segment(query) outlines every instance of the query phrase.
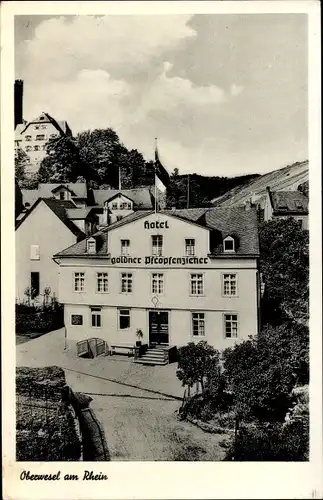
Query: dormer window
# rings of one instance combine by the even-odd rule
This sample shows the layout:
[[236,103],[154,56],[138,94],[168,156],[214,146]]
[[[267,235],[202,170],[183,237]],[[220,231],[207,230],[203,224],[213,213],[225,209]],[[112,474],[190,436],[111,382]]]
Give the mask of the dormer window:
[[90,254],[95,254],[96,252],[96,240],[93,238],[89,238],[87,241],[87,253]]
[[230,235],[223,240],[223,248],[224,252],[231,253],[235,252],[235,242],[234,240]]
[[112,204],[112,208],[111,206],[112,210],[117,210],[118,208],[118,204],[115,202],[113,202]]

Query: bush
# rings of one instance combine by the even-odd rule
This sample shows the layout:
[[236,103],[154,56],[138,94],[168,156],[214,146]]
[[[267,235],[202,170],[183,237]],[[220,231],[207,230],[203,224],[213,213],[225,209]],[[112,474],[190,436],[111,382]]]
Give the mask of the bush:
[[23,395],[33,398],[40,399],[48,399],[57,401],[61,399],[61,389],[65,386],[66,382],[64,370],[56,366],[48,366],[50,367],[38,368],[20,367],[16,368],[16,394]]
[[54,310],[51,308],[45,308],[42,310],[39,308],[31,306],[26,306],[21,304],[16,306],[16,333],[23,335],[30,335],[34,333],[46,333],[50,331],[58,329],[64,326],[64,318],[62,305]]
[[176,372],[177,377],[181,381],[183,386],[188,385],[186,386],[191,387],[196,383],[200,383],[202,388],[202,393],[204,390],[208,375],[212,372],[212,377],[217,372],[217,368],[219,365],[219,352],[204,341],[201,341],[196,344],[192,342],[178,349],[178,368]]
[[278,327],[268,327],[261,332],[258,337],[241,343],[224,351],[223,355],[224,363],[224,374],[228,390],[232,392],[235,407],[241,418],[255,418],[265,421],[275,420],[282,421],[292,401],[291,391],[295,385],[308,383],[309,373],[308,328],[298,324],[285,324]]
[[76,431],[75,420],[68,406],[61,401],[61,392],[66,383],[64,370],[56,366],[41,368],[20,367],[16,369],[16,386],[17,402],[16,425],[17,432],[16,439],[16,460],[50,461],[55,460],[79,460],[81,453],[81,447],[80,440]]
[[225,460],[246,461],[303,461],[308,460],[308,453],[309,431],[304,426],[302,422],[295,422],[288,426],[284,424],[275,422],[276,423],[262,423],[252,426],[242,426],[238,433],[236,440],[233,438],[225,459]]

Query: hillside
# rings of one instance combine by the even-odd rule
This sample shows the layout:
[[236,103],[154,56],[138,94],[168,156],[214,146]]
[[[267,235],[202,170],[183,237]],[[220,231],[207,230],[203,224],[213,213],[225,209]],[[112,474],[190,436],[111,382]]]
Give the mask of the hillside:
[[242,204],[251,199],[253,202],[259,199],[265,195],[267,185],[273,191],[285,191],[296,190],[303,184],[309,181],[309,164],[308,159],[302,162],[298,162],[257,177],[242,185],[234,187],[221,196],[215,197],[212,201],[212,206],[230,206]]
[[172,175],[171,182],[167,192],[167,207],[185,208],[189,205],[190,208],[211,206],[213,200],[236,188],[251,182],[259,177],[259,174],[245,175],[231,178],[227,177],[209,176],[205,176],[194,173],[189,175]]

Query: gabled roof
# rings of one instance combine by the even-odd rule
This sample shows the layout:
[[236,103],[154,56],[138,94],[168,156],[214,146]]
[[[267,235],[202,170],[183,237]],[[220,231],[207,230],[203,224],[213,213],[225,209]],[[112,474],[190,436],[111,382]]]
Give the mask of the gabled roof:
[[[66,121],[58,121],[56,120],[50,115],[48,113],[42,112],[39,116],[32,120],[23,124],[21,124],[22,126],[18,128],[17,126],[16,129],[16,135],[24,133],[30,124],[37,123],[52,123],[55,128],[63,135],[69,134],[72,132],[71,131]],[[16,139],[18,138],[17,136]]]
[[82,220],[87,218],[91,215],[92,215],[96,212],[95,207],[86,207],[84,208],[69,208],[66,210],[68,218],[72,220]]
[[275,214],[281,213],[282,214],[308,214],[308,198],[299,191],[282,191],[272,192],[270,191],[269,193],[271,204]]
[[22,189],[23,201],[24,205],[27,201],[31,206],[36,202],[38,198],[52,198],[57,190],[63,186],[67,188],[72,193],[72,197],[84,199],[87,199],[87,188],[86,183],[81,182],[79,183],[68,183],[64,184],[60,183],[38,183],[38,189],[30,190],[26,189]]
[[53,189],[52,188],[52,193],[55,193],[61,189],[67,190],[68,191],[74,196],[76,196],[74,192],[74,191],[71,190],[68,186],[68,185],[61,184],[59,185]]
[[124,190],[107,189],[99,190],[93,190],[94,197],[95,203],[102,206],[106,201],[110,201],[119,194],[124,196],[133,201],[136,208],[143,209],[152,209],[154,205],[154,200],[153,196],[149,187],[144,188],[140,188]]
[[60,200],[44,198],[39,198],[33,205],[31,209],[27,211],[23,218],[17,223],[16,228],[17,229],[24,223],[29,216],[36,208],[41,202],[45,203],[48,207],[75,236],[79,239],[84,238],[85,236],[84,232],[79,229],[68,217],[67,210],[75,207],[72,201],[66,200]]
[[[174,217],[187,222],[199,225],[201,227],[210,230],[212,242],[212,254],[219,255],[223,253],[222,243],[225,236],[232,235],[239,239],[239,247],[234,255],[238,257],[247,256],[258,256],[259,252],[257,213],[255,209],[246,210],[242,205],[238,207],[222,208],[164,210],[158,213]],[[147,210],[135,212],[112,224],[107,226],[91,236],[97,240],[98,248],[96,255],[88,255],[86,251],[86,239],[65,249],[55,256],[60,257],[104,257],[108,257],[108,234],[113,230],[150,215],[155,212]]]

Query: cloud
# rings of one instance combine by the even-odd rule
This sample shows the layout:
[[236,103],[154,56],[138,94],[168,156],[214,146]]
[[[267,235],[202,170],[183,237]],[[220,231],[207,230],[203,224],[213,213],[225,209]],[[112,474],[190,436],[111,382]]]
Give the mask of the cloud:
[[[173,16],[83,16],[46,19],[38,24],[31,39],[18,44],[16,56],[17,72],[24,81],[24,117],[31,120],[42,111],[47,111],[58,120],[66,119],[74,133],[88,129],[113,127],[126,146],[138,149],[148,158],[153,158],[154,137],[159,137],[161,154],[170,170],[177,167],[183,172],[202,172],[217,175],[233,175],[243,172],[269,170],[306,156],[306,110],[299,58],[292,57],[296,36],[282,30],[275,49],[276,24],[272,23],[272,35],[267,37],[261,49],[253,42],[245,47],[246,34],[250,34],[250,24],[243,28],[240,18],[233,23],[229,34],[220,16],[202,16],[177,15]],[[264,61],[276,61],[276,53],[280,55],[279,66],[269,74]],[[286,46],[286,35],[291,47],[285,56],[281,48]],[[237,55],[233,47],[239,47]],[[273,166],[273,158],[278,160]]]
[[230,88],[230,92],[231,96],[236,96],[240,94],[243,90],[244,89],[243,86],[235,85],[237,84],[232,84]]
[[191,17],[187,15],[169,16],[148,16],[81,16],[70,18],[66,17],[56,18],[42,22],[37,27],[32,40],[26,41],[25,46],[26,70],[29,76],[35,79],[66,79],[80,69],[103,69],[112,74],[116,71],[120,72],[120,66],[126,74],[130,70],[143,71],[152,59],[157,58],[165,51],[175,47],[181,40],[194,37],[196,33],[187,24]]

